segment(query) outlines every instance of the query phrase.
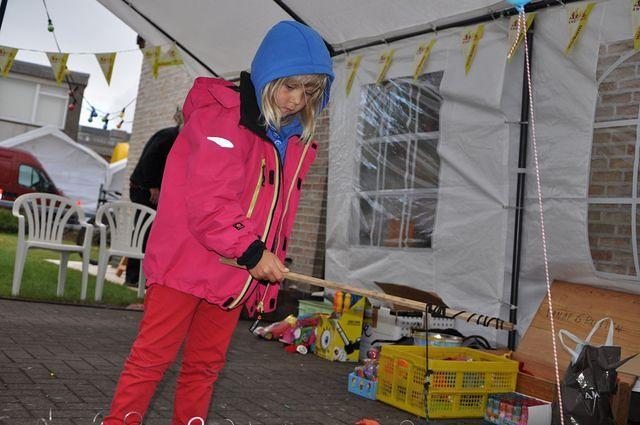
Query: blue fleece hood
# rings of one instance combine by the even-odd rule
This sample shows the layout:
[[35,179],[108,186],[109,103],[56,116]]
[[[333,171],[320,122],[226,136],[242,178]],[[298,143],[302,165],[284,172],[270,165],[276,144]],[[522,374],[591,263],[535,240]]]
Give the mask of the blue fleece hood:
[[260,109],[262,108],[261,101],[261,92],[267,84],[275,79],[297,75],[314,74],[324,74],[328,76],[328,83],[323,97],[322,108],[326,106],[329,100],[330,86],[334,79],[331,57],[321,37],[316,31],[305,25],[294,21],[281,21],[270,29],[264,38],[255,55],[251,65],[251,79],[256,91],[256,95]]

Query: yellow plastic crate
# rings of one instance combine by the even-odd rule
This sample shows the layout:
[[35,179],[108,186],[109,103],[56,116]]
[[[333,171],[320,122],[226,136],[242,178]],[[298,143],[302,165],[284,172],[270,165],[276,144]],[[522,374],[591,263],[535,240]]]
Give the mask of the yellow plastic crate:
[[[469,348],[429,347],[429,367],[432,371],[430,382],[428,402],[430,418],[479,418],[484,416],[488,393],[506,393],[515,391],[518,368],[518,362]],[[377,399],[411,413],[424,417],[425,346],[383,346],[379,362]],[[474,361],[443,360],[447,358],[461,358],[470,358]]]

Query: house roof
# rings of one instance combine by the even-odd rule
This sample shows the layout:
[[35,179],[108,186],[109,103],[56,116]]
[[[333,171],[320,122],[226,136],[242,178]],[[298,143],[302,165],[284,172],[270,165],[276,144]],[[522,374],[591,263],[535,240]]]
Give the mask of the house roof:
[[[34,63],[19,61],[14,61],[11,69],[11,73],[31,76],[56,81],[50,66],[36,64]],[[76,84],[86,86],[88,83],[90,75],[88,74],[75,71],[71,71],[70,74],[71,81]]]

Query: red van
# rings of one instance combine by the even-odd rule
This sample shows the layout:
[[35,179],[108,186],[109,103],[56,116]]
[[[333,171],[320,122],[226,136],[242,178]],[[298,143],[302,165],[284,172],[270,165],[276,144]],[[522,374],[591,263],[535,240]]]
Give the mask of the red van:
[[31,153],[17,149],[0,147],[0,206],[10,207],[15,199],[22,194],[37,192],[50,193],[60,195],[64,195],[54,184],[45,171],[41,163]]

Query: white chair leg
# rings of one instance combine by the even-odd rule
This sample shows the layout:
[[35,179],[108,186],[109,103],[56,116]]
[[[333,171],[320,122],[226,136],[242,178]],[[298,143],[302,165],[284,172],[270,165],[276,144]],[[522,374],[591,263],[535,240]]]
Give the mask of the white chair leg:
[[142,260],[141,262],[139,274],[138,289],[137,294],[138,298],[143,298],[145,293],[146,279],[142,267]]
[[24,241],[19,241],[17,246],[14,267],[14,271],[12,287],[12,295],[15,296],[19,295],[20,290],[23,272],[27,254],[28,248]]
[[89,273],[88,272],[90,261],[89,255],[84,255],[82,263],[82,269],[81,292],[81,301],[85,301],[87,296],[88,278]]
[[101,301],[104,286],[104,282],[109,260],[110,256],[107,252],[101,252],[99,256],[98,267],[96,279],[95,297],[95,301],[97,302]]
[[62,297],[64,294],[64,290],[66,281],[68,261],[70,254],[69,252],[64,252],[64,251],[60,253],[60,261],[58,277],[58,282],[56,294],[58,297]]

